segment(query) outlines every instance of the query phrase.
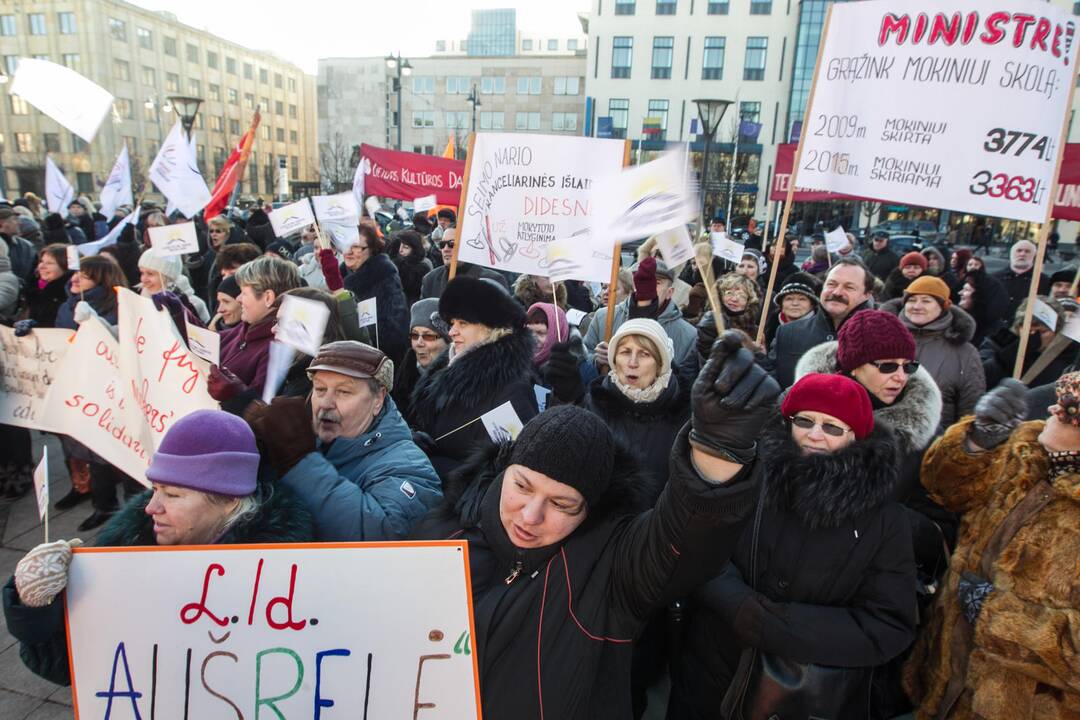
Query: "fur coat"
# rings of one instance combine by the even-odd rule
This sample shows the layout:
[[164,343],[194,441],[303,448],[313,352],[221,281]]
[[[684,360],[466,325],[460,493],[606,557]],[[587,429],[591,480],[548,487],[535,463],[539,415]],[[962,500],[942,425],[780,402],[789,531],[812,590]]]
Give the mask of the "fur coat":
[[[1027,525],[1021,527],[993,564],[989,580],[995,588],[985,600],[975,625],[973,648],[964,681],[965,688],[949,717],[953,720],[998,719],[1066,720],[1080,718],[1080,474],[1062,474],[1052,481],[1054,497]],[[918,639],[904,673],[905,690],[918,705],[917,719],[934,718],[950,677],[951,643],[961,610],[957,598],[958,580],[964,571],[979,573],[982,551],[1001,522],[1035,482],[1048,477],[1047,453],[1037,439],[1044,426],[1043,420],[1021,424],[1006,442],[991,451],[970,455],[963,447],[972,419],[954,425],[926,453],[921,477],[932,498],[962,516],[959,538],[931,620]]]

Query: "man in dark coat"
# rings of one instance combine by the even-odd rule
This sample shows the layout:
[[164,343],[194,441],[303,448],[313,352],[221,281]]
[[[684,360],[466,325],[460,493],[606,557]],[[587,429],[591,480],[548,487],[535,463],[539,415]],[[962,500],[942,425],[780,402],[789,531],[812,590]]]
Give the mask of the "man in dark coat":
[[21,283],[25,283],[33,279],[34,272],[36,265],[36,253],[32,244],[19,235],[19,217],[9,207],[0,207],[0,239],[8,246],[8,257],[11,263],[11,272],[19,279]]
[[[1037,246],[1029,240],[1020,240],[1011,247],[1009,267],[993,275],[1004,285],[1009,297],[1009,303],[1005,320],[1009,321],[1015,313],[1021,302],[1027,298],[1032,281]],[[1050,278],[1041,272],[1038,281],[1038,295],[1047,295],[1050,289]]]
[[[451,227],[445,229],[439,247],[444,264],[433,269],[424,276],[421,286],[421,298],[440,298],[449,280],[449,271],[453,255],[453,251],[458,229]],[[459,261],[457,264],[455,277],[466,277],[490,279],[503,287],[509,292],[510,286],[505,277],[500,273],[485,267]]]
[[889,234],[883,231],[876,231],[871,236],[871,246],[863,251],[862,256],[863,261],[871,272],[884,282],[892,271],[899,266],[899,256],[889,248]]

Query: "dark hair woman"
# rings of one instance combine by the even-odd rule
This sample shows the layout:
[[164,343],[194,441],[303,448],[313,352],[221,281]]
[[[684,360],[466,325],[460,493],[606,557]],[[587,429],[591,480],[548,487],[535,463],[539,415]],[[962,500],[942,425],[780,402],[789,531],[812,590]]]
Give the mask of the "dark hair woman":
[[54,327],[58,310],[67,299],[66,287],[72,276],[67,263],[67,244],[54,243],[44,247],[39,253],[36,271],[36,280],[28,283],[25,289],[29,312],[29,319],[33,320],[38,327]]
[[115,259],[108,255],[96,255],[81,259],[79,269],[72,274],[68,290],[69,296],[65,302],[58,310],[56,318],[56,327],[77,329],[76,306],[79,302],[85,301],[95,313],[111,325],[117,324],[117,300],[114,288],[128,286],[127,279],[123,271]]
[[366,223],[359,223],[359,240],[349,247],[344,256],[344,264],[347,271],[344,278],[344,287],[351,291],[358,304],[375,297],[377,318],[374,335],[377,347],[396,363],[400,362],[408,349],[409,311],[399,273],[393,262],[385,254],[385,244],[372,226]]
[[389,254],[398,271],[409,308],[420,299],[422,281],[424,276],[433,269],[431,261],[426,258],[421,235],[414,230],[403,230],[394,235],[389,247]]

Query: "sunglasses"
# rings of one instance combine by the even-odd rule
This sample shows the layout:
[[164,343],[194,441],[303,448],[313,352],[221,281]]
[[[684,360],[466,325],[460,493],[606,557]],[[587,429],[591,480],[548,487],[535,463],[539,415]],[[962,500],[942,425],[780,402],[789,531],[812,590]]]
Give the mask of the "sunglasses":
[[456,243],[452,240],[448,241],[438,243],[439,249],[453,249]]
[[906,375],[913,375],[919,368],[921,364],[917,361],[910,361],[906,363],[888,362],[872,362],[871,364],[875,366],[879,372],[886,375],[895,373],[898,369],[902,369]]
[[429,343],[434,342],[439,339],[439,335],[433,332],[414,332],[409,335],[411,341],[416,341],[422,338],[425,342]]
[[841,437],[846,434],[849,430],[832,423],[825,422],[820,424],[811,419],[804,416],[796,416],[790,417],[790,420],[795,426],[805,430],[810,430],[819,424],[824,433],[834,437]]

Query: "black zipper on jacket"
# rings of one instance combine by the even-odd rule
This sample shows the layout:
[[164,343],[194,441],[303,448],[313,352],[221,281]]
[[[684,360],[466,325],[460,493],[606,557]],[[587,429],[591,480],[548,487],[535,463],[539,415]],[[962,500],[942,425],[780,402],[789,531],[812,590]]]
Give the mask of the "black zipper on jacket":
[[524,568],[523,553],[519,549],[517,552],[517,557],[511,570],[511,571],[504,581],[506,585],[510,585],[520,574]]

